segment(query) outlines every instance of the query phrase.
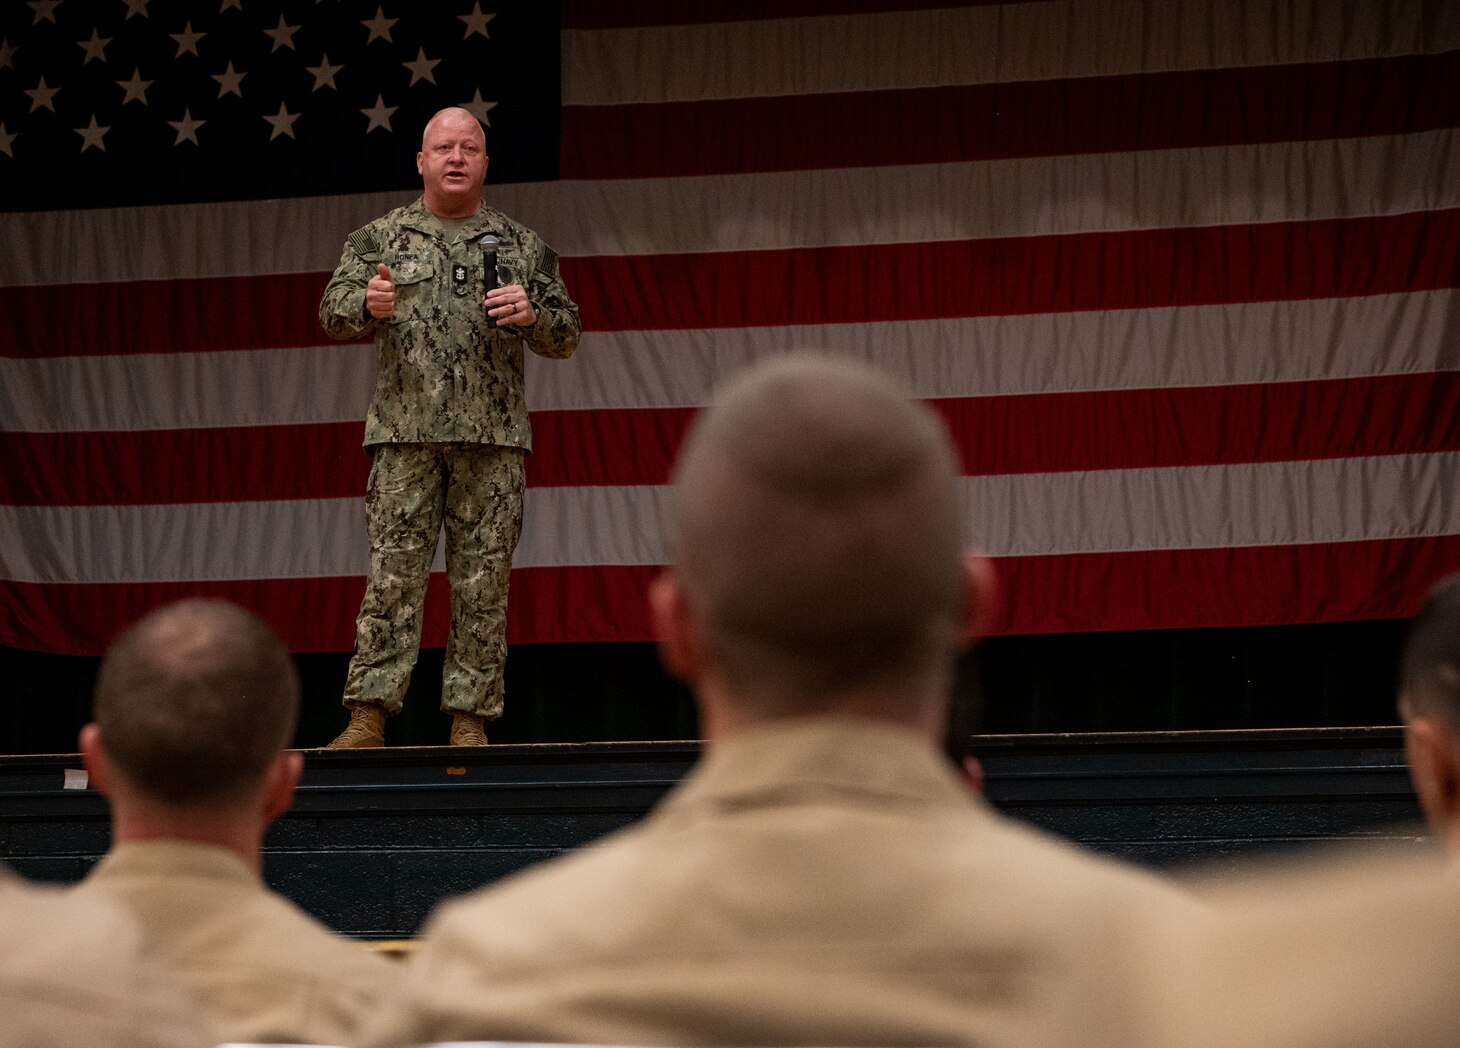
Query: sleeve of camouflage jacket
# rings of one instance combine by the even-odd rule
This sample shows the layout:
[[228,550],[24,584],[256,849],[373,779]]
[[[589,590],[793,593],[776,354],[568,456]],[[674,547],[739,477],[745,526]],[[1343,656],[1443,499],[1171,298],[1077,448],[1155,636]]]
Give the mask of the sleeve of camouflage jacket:
[[319,309],[319,318],[326,332],[335,339],[355,339],[374,328],[375,319],[366,313],[364,307],[366,287],[383,256],[370,235],[371,227],[367,226],[351,234],[345,245],[339,262],[325,290]]
[[553,249],[538,240],[540,255],[525,290],[537,316],[536,323],[521,329],[530,349],[541,356],[559,359],[570,357],[576,349],[581,332],[579,308],[570,297],[560,277],[557,253]]

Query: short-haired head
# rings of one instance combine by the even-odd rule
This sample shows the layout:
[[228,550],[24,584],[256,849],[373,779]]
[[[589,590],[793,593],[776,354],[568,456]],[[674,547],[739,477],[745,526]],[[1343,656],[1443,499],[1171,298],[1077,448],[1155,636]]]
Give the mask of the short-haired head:
[[484,182],[489,162],[485,148],[485,135],[480,121],[464,108],[452,107],[437,112],[427,123],[423,131],[421,149],[417,156],[417,170],[422,177],[424,206],[432,213],[442,218],[463,219],[475,214],[480,207]]
[[157,801],[180,806],[223,805],[244,800],[261,787],[272,762],[292,738],[298,718],[300,685],[293,660],[271,630],[252,613],[225,601],[190,599],[154,611],[117,636],[103,661],[96,686],[94,715],[109,762],[134,790]]
[[703,625],[708,655],[730,688],[760,717],[809,714],[849,693],[875,693],[880,684],[947,679],[961,642],[966,606],[955,462],[946,433],[936,416],[873,371],[829,358],[792,356],[758,367],[727,386],[691,431],[675,471],[670,530],[673,569],[679,588]]
[[1441,717],[1460,732],[1460,571],[1442,579],[1432,588],[1421,610],[1411,624],[1401,657],[1400,692],[1404,704],[1415,713]]
[[424,149],[433,132],[447,125],[466,130],[480,141],[485,147],[485,132],[480,122],[470,111],[460,107],[446,107],[433,114],[428,120],[422,131],[422,148]]

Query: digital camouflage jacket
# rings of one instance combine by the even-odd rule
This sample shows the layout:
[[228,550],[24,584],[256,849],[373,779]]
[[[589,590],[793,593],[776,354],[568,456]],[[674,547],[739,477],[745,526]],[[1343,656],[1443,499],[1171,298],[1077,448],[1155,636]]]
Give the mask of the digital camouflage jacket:
[[[332,338],[353,340],[372,332],[377,348],[377,377],[365,424],[364,444],[419,442],[487,443],[531,450],[531,440],[524,386],[524,346],[548,358],[566,358],[575,351],[581,330],[579,312],[559,277],[557,254],[534,232],[484,204],[451,239],[420,198],[351,233],[321,302],[319,319]],[[497,283],[523,285],[538,317],[530,327],[497,327],[482,303],[487,289],[480,238],[489,232],[497,237]],[[394,316],[380,321],[364,312],[365,289],[380,262],[388,266],[397,285]]]

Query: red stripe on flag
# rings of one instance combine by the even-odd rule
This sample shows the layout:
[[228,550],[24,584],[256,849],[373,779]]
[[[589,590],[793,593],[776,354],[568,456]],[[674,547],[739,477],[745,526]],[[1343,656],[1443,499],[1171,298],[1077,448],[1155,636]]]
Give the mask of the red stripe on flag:
[[[250,609],[264,619],[292,651],[350,651],[354,645],[354,622],[364,591],[364,577],[340,578],[235,580],[134,583],[41,584],[0,580],[0,599],[12,614],[0,620],[0,645],[67,655],[100,655],[121,630],[156,608],[183,598],[211,598],[229,600]],[[444,647],[445,624],[449,619],[448,589],[443,578],[434,577],[427,596],[426,624],[422,634]]]
[[[355,619],[364,590],[364,577],[160,582],[145,583],[39,584],[0,580],[0,601],[12,613],[0,620],[0,645],[72,655],[100,655],[117,633],[153,609],[176,600],[192,597],[227,599],[250,609],[265,619],[293,651],[350,651],[354,647]],[[511,643],[651,639],[645,592],[658,567],[608,566],[513,570],[508,633]],[[428,586],[421,643],[427,647],[445,647],[449,624],[449,586],[443,573],[433,573]]]
[[703,0],[691,5],[679,0],[621,0],[610,5],[598,0],[564,0],[561,17],[563,28],[590,30],[654,27],[857,14],[869,14],[979,6],[1001,6],[1008,3],[1051,2],[1047,0]]
[[1279,625],[1408,617],[1416,613],[1433,581],[1460,568],[1460,535],[1406,539],[1388,539],[1326,544],[1132,552],[1008,558],[996,561],[1001,591],[1009,596],[992,620],[991,634],[1016,634]]
[[[635,330],[870,322],[1341,297],[1460,287],[1460,208],[1397,215],[1309,221],[862,246],[563,259],[563,274],[589,330]],[[326,340],[314,317],[327,274],[0,288],[0,312],[11,317],[12,336],[0,344],[0,355],[22,358],[309,347]],[[249,316],[247,324],[217,324],[216,316]],[[124,308],[128,324],[115,323]]]
[[655,485],[668,483],[674,460],[698,410],[694,408],[666,408],[658,409],[611,409],[533,412],[532,417],[534,452],[527,459],[528,486],[541,487],[596,485]]
[[[967,476],[1232,464],[1449,451],[1460,450],[1460,372],[1442,372],[1250,385],[1163,388],[935,399],[927,402],[944,418]],[[528,461],[529,484],[540,486],[667,484],[675,456],[696,412],[692,408],[539,412],[533,415],[535,451]]]
[[[1460,568],[1460,535],[1309,545],[1087,554],[999,559],[996,564],[1005,601],[995,610],[992,633],[1003,634],[1254,626],[1404,617],[1414,614],[1435,579]],[[46,585],[0,581],[0,600],[12,613],[0,621],[0,645],[78,655],[98,655],[120,630],[156,606],[185,597],[207,596],[232,600],[259,613],[295,651],[347,651],[353,647],[355,615],[364,585],[361,577],[135,584]],[[653,628],[644,593],[659,569],[648,565],[518,569],[514,571],[509,610],[509,639],[513,644],[652,640]],[[423,644],[434,648],[445,644],[448,610],[445,577],[435,575],[429,588]],[[1324,579],[1322,586],[1301,586],[1303,579]]]
[[114,355],[305,347],[329,341],[317,319],[320,301],[329,278],[327,272],[31,286],[0,287],[0,309],[7,313],[8,334],[0,344],[0,356],[35,358],[83,355]]
[[102,432],[0,433],[0,455],[10,464],[0,476],[0,505],[126,505],[353,497],[362,496],[371,461],[362,448],[362,422],[303,425]]
[[[1450,372],[1221,387],[1165,388],[930,400],[944,419],[960,452],[964,474],[975,475],[1209,465],[1460,450],[1460,373]],[[370,460],[360,447],[361,423],[109,433],[0,433],[0,456],[11,465],[0,477],[0,505],[120,505],[362,497]],[[527,460],[531,487],[665,484],[696,408],[543,411],[532,415],[536,450]]]
[[1161,307],[1336,297],[1438,289],[1460,286],[1460,208],[1402,215],[1313,221],[866,246],[682,255],[619,256],[564,260],[563,272],[590,328],[609,318],[622,330],[846,323]]
[[964,475],[1006,474],[1213,465],[1460,450],[1460,372],[1221,387],[1168,388],[943,400],[930,402],[944,418],[960,453]]
[[974,161],[1009,158],[1184,148],[1411,133],[1460,125],[1460,52],[1317,63],[1213,69],[894,90],[700,101],[563,107],[561,177],[584,179],[641,178]]

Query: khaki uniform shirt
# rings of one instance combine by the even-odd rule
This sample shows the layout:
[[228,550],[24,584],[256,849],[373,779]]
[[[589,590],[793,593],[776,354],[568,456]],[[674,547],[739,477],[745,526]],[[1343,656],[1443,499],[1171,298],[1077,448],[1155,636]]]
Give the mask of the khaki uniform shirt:
[[1460,874],[1420,858],[1342,851],[1337,855],[1306,853],[1275,865],[1239,867],[1216,887],[1201,885],[1205,905],[1193,925],[1171,929],[1172,956],[1161,968],[1167,986],[1162,999],[1171,1012],[1160,1020],[1163,1048],[1448,1048],[1460,1043]]
[[4,1048],[199,1048],[217,1043],[194,1005],[172,975],[147,953],[135,923],[120,910],[99,899],[82,899],[69,892],[27,885],[0,866],[0,1045]]
[[429,924],[403,990],[365,1030],[364,1043],[392,1045],[459,1039],[661,1045],[1123,1045],[1146,1043],[1142,998],[1149,926],[1194,903],[1161,880],[1007,821],[970,793],[943,757],[911,733],[867,721],[817,718],[766,727],[717,746],[646,821],[606,841],[442,908]]
[[[451,236],[420,198],[351,234],[320,305],[320,321],[332,337],[351,340],[372,332],[377,346],[376,382],[367,417],[363,444],[427,442],[487,443],[530,450],[531,442],[524,382],[524,346],[545,357],[566,358],[575,351],[581,329],[578,310],[559,277],[557,255],[535,233],[485,204]],[[523,285],[538,317],[530,327],[498,326],[482,305],[486,287],[480,237],[491,231],[498,239],[496,281]],[[365,288],[381,263],[388,265],[395,282],[395,308],[392,317],[380,321],[364,312]]]
[[76,892],[114,900],[133,915],[146,937],[212,1019],[222,1041],[349,1043],[360,1015],[384,994],[397,972],[391,963],[371,954],[366,947],[340,937],[271,890],[239,858],[224,849],[182,842],[142,842],[116,846],[80,885]]

